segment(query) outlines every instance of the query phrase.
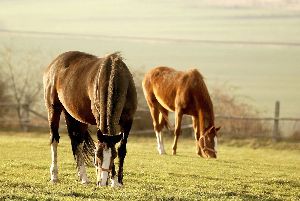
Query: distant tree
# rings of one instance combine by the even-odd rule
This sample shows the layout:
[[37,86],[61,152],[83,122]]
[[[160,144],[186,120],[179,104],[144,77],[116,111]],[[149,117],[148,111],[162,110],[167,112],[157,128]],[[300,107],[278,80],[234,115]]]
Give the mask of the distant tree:
[[[5,78],[5,82],[3,87],[8,95],[4,95],[4,97],[10,97],[10,102],[17,104],[17,112],[19,120],[21,123],[22,115],[22,104],[27,104],[31,107],[36,103],[39,98],[39,94],[41,93],[42,87],[41,79],[37,79],[38,71],[39,67],[37,63],[38,62],[33,59],[37,57],[31,52],[26,53],[26,52],[22,55],[18,54],[17,51],[7,46],[3,46],[0,52],[0,64],[3,70],[1,72]],[[1,86],[0,89],[1,92]]]
[[7,93],[7,90],[5,81],[1,73],[0,76],[0,103],[3,103],[8,101],[9,99],[9,97]]
[[[256,118],[260,117],[260,112],[250,103],[248,99],[240,95],[237,95],[236,90],[237,88],[229,85],[225,83],[225,84],[216,83],[211,89],[211,95],[214,106],[214,111],[216,115],[231,117],[252,117]],[[233,135],[237,137],[247,137],[259,135],[263,135],[264,133],[269,132],[269,124],[260,120],[254,121],[243,120],[223,119],[219,119],[217,123],[222,126],[222,131],[232,136]]]
[[0,116],[2,116],[7,113],[7,108],[4,108],[1,104],[8,103],[10,100],[10,96],[8,94],[8,90],[6,82],[3,75],[3,74],[2,70],[0,73]]
[[211,96],[214,103],[214,107],[215,111],[216,114],[220,114],[228,116],[242,116],[255,117],[259,115],[259,113],[253,105],[251,105],[245,96],[237,95],[237,88],[228,84],[224,83],[222,84],[218,83],[214,83],[216,84],[211,88]]

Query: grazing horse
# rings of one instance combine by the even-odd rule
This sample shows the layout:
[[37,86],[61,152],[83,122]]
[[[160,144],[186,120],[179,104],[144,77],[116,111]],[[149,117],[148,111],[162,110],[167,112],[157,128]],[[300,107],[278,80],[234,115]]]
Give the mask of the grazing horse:
[[[45,104],[48,111],[48,117],[50,129],[50,139],[52,158],[52,163],[50,169],[51,182],[58,182],[57,151],[57,147],[59,142],[60,136],[58,131],[61,111],[64,114],[68,132],[71,142],[73,154],[77,165],[78,176],[82,183],[88,183],[89,181],[86,174],[85,163],[91,162],[93,157],[94,159],[97,175],[97,186],[108,185],[108,178],[111,172],[111,186],[119,186],[123,184],[123,166],[126,153],[126,146],[127,140],[132,124],[137,105],[137,97],[136,90],[132,76],[129,70],[118,53],[114,53],[101,58],[81,52],[75,51],[70,51],[59,55],[48,67],[45,71],[43,79]],[[97,125],[97,140],[96,147],[88,131],[88,124]],[[117,180],[114,160],[118,155],[119,161],[119,166]],[[121,143],[116,151],[115,144],[119,142]],[[117,133],[119,129],[120,134]]]
[[159,154],[165,154],[162,135],[161,132],[164,127],[171,128],[168,118],[168,111],[175,112],[175,126],[173,148],[172,154],[176,155],[177,143],[181,130],[181,125],[182,117],[184,114],[192,116],[195,135],[197,154],[203,157],[210,158],[216,158],[217,132],[220,128],[216,128],[214,124],[214,118],[213,105],[206,86],[200,73],[195,69],[183,72],[167,67],[156,67],[148,72],[143,79],[143,91],[152,116],[154,129],[156,134]]

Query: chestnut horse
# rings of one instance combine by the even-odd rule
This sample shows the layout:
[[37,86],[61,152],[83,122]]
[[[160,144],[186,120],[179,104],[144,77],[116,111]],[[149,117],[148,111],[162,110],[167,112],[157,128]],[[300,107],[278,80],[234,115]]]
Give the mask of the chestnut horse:
[[[107,185],[110,172],[111,174],[111,186],[119,186],[123,184],[123,165],[126,153],[126,146],[127,140],[132,124],[137,105],[137,99],[136,90],[132,76],[127,67],[118,53],[114,53],[101,58],[81,52],[75,51],[70,51],[59,55],[48,67],[44,73],[43,81],[44,83],[44,95],[46,107],[48,111],[48,117],[50,129],[50,138],[52,158],[52,163],[50,169],[51,182],[58,182],[57,151],[57,147],[59,142],[60,136],[58,131],[61,111],[65,117],[68,133],[71,140],[72,150],[77,166],[78,175],[82,183],[86,183],[90,180],[88,180],[85,168],[85,163],[93,161],[90,159],[95,157],[95,164],[97,175],[97,185]],[[88,131],[88,124],[97,125],[97,138],[98,140],[95,151],[95,145]],[[119,160],[118,179],[115,178],[116,174],[114,159],[118,156]],[[116,151],[115,144],[119,142],[121,143]],[[117,134],[119,128],[121,134]]]
[[164,127],[170,128],[170,124],[168,120],[168,112],[175,112],[175,126],[173,148],[172,154],[176,155],[177,143],[181,130],[181,125],[182,117],[184,114],[192,116],[193,124],[195,135],[197,154],[203,157],[210,158],[216,158],[217,132],[220,128],[216,128],[214,124],[214,118],[213,105],[206,86],[200,73],[195,69],[183,72],[167,67],[156,67],[148,72],[145,76],[143,82],[143,91],[152,116],[154,129],[156,134],[159,154],[165,154],[162,135],[161,132]]

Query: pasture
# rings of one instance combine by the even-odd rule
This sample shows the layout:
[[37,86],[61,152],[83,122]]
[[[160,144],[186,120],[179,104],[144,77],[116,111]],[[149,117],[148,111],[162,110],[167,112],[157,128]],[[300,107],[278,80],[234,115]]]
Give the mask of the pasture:
[[193,140],[180,138],[178,145],[178,155],[174,156],[170,155],[172,139],[168,137],[165,142],[168,155],[161,156],[157,154],[155,136],[144,138],[131,135],[128,142],[128,151],[124,167],[124,187],[117,189],[113,189],[109,187],[96,187],[95,171],[93,167],[87,168],[92,183],[83,186],[77,180],[76,171],[69,140],[66,134],[62,134],[61,140],[58,151],[59,176],[60,182],[54,185],[49,182],[50,148],[48,144],[48,133],[28,133],[0,132],[0,200],[300,200],[300,153],[299,144],[293,143],[277,143],[255,149],[249,143],[239,146],[242,142],[220,143],[218,160],[208,160],[197,157]]

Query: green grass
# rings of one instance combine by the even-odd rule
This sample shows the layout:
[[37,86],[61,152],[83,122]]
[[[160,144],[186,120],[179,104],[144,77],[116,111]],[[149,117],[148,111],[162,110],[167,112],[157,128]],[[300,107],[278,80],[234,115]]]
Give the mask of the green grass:
[[63,134],[59,148],[59,183],[54,185],[49,182],[50,149],[48,143],[48,134],[0,132],[0,200],[300,200],[300,169],[299,145],[293,144],[292,149],[282,147],[278,145],[273,147],[254,149],[249,146],[233,146],[229,143],[224,143],[219,146],[219,156],[217,160],[207,160],[197,157],[194,151],[194,142],[190,139],[180,139],[178,146],[178,156],[170,156],[171,144],[171,138],[166,139],[166,147],[169,155],[161,156],[157,154],[154,136],[150,138],[139,138],[131,135],[128,145],[128,152],[125,164],[124,187],[117,189],[106,187],[97,188],[94,168],[88,168],[88,172],[92,182],[88,185],[81,185],[77,180],[75,166],[71,152],[70,142],[67,136]]

